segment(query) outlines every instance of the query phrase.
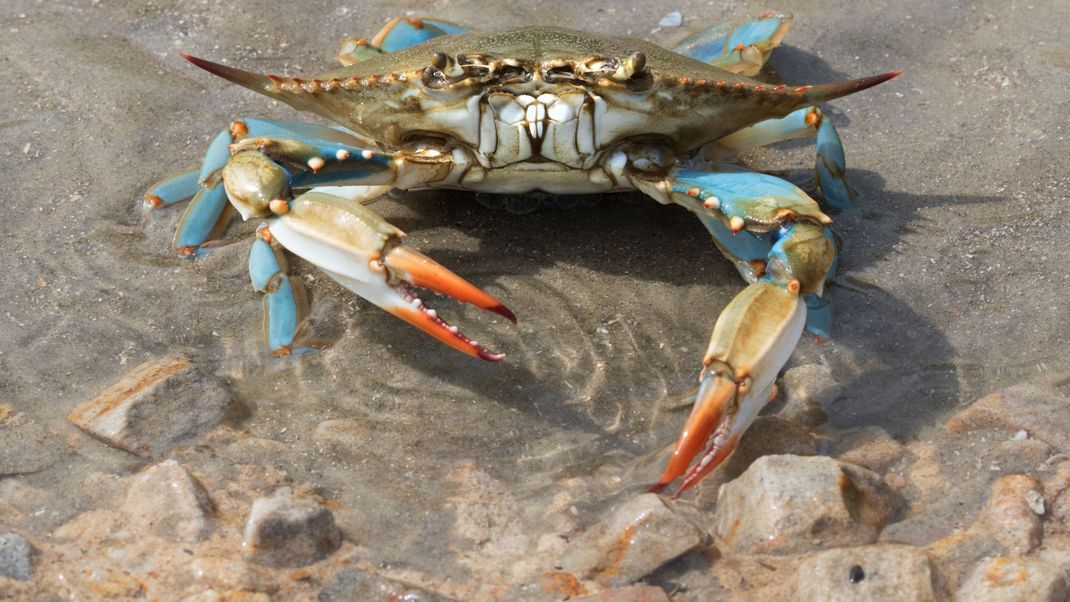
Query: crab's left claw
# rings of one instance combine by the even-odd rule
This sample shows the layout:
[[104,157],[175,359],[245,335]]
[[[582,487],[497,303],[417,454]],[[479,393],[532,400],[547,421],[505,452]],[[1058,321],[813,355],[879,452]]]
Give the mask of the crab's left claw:
[[732,453],[742,435],[774,393],[776,376],[795,348],[806,321],[806,305],[799,293],[799,282],[793,280],[784,285],[769,280],[752,283],[728,305],[716,323],[704,361],[700,388],[692,411],[677,442],[666,471],[651,491],[660,491],[681,476],[685,476],[676,496],[697,483]]
[[269,227],[271,238],[283,247],[316,265],[341,284],[369,301],[422,330],[442,342],[468,355],[490,361],[500,361],[505,356],[493,352],[463,334],[460,330],[443,319],[418,296],[417,288],[428,289],[501,315],[514,322],[517,318],[501,302],[422,254],[400,244],[404,234],[365,206],[329,194],[313,191],[292,200],[287,210],[271,221]]

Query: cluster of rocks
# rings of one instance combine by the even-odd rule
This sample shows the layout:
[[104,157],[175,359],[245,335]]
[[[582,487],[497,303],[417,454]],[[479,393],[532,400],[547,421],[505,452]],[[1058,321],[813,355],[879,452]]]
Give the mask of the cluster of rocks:
[[[1052,379],[1045,383],[1026,383],[985,397],[950,418],[940,441],[902,444],[877,426],[825,432],[821,436],[787,427],[765,436],[748,434],[736,455],[704,481],[695,507],[684,502],[673,504],[647,494],[631,500],[572,541],[560,564],[585,587],[612,587],[643,580],[660,585],[676,599],[819,600],[1029,600],[1057,602],[1070,599],[1070,458],[1063,454],[1070,436],[1070,398],[1062,392],[1067,381]],[[777,415],[763,417],[767,424],[818,426],[824,420],[820,409],[843,391],[820,366],[802,366],[786,373],[787,395]],[[973,453],[993,457],[978,474],[939,462],[940,456],[956,457],[967,444]],[[967,481],[952,484],[943,471],[969,474]],[[823,446],[836,457],[812,455]],[[965,527],[954,527],[966,517]]]
[[[415,571],[387,571],[341,534],[330,502],[282,473],[257,472],[258,487],[207,479],[177,451],[242,413],[227,384],[185,357],[171,356],[140,365],[114,386],[74,408],[69,419],[96,439],[144,458],[147,464],[129,477],[88,476],[86,482],[111,493],[111,499],[56,528],[47,541],[0,528],[0,598],[62,593],[75,597],[166,597],[191,601],[284,599],[316,596],[320,600],[562,599],[613,602],[721,599],[774,600],[1068,600],[1070,595],[1070,460],[1063,452],[1070,437],[1070,402],[1060,381],[1021,384],[985,397],[948,419],[942,438],[902,443],[875,425],[840,431],[824,427],[824,411],[844,390],[821,365],[789,369],[781,383],[786,393],[753,427],[734,455],[696,488],[698,493],[677,502],[648,492],[623,496],[584,525],[557,511],[540,534],[524,534],[515,502],[487,509],[488,499],[508,499],[508,490],[472,464],[457,479],[478,498],[457,505],[457,515],[472,524],[460,530],[475,538],[485,522],[497,543],[483,543],[488,556],[469,556],[475,562],[512,564],[482,573],[472,564],[473,584],[441,582]],[[972,472],[954,464],[962,447],[987,465]],[[332,420],[315,431],[333,441],[352,428]],[[952,484],[949,473],[966,477]]]

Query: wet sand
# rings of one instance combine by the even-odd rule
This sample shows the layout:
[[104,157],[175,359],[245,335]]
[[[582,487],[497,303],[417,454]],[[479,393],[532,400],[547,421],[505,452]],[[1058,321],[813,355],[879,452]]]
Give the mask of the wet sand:
[[[198,71],[178,56],[185,52],[263,72],[310,74],[332,65],[339,39],[374,34],[390,16],[423,13],[486,27],[562,22],[604,33],[633,35],[666,45],[721,18],[755,15],[767,6],[738,1],[727,8],[686,1],[652,14],[645,3],[539,2],[493,10],[476,1],[359,3],[52,2],[8,1],[0,9],[0,46],[6,69],[0,88],[3,192],[0,196],[0,272],[6,275],[0,315],[0,397],[20,434],[5,453],[13,473],[0,476],[0,499],[17,511],[0,514],[0,523],[39,539],[101,501],[89,480],[133,474],[146,460],[93,440],[66,421],[68,411],[145,360],[180,351],[227,380],[246,409],[228,432],[179,453],[211,482],[225,482],[247,465],[281,471],[332,500],[342,533],[367,563],[401,567],[442,583],[493,579],[501,558],[522,558],[539,544],[529,533],[558,505],[581,525],[594,521],[603,506],[654,481],[686,412],[712,323],[742,284],[697,221],[682,209],[618,196],[578,209],[545,208],[526,216],[488,210],[464,192],[406,194],[376,202],[373,208],[410,235],[410,243],[501,299],[521,318],[518,327],[484,312],[440,302],[444,314],[508,359],[495,366],[453,352],[352,295],[299,260],[292,263],[313,294],[312,328],[337,343],[321,353],[271,359],[262,346],[259,296],[249,286],[245,258],[254,225],[235,225],[227,236],[237,241],[194,261],[174,255],[169,241],[181,210],[146,211],[141,195],[152,182],[196,166],[209,140],[234,117],[297,118],[291,109]],[[826,363],[845,390],[828,410],[832,427],[878,425],[903,442],[930,439],[953,410],[1000,386],[1070,368],[1070,325],[1068,211],[1070,57],[1060,27],[1070,21],[1070,4],[985,2],[967,7],[916,2],[880,10],[838,0],[820,3],[786,2],[775,8],[795,13],[795,26],[771,60],[771,78],[803,85],[901,69],[906,75],[826,109],[840,131],[860,211],[836,219],[844,244],[839,281],[830,294],[838,314],[832,342],[802,341],[791,364]],[[804,184],[812,166],[812,145],[794,142],[750,154],[749,164]],[[316,432],[331,419],[360,425],[340,443]],[[509,502],[479,517],[486,489]],[[670,8],[685,15],[681,29],[656,26]]]

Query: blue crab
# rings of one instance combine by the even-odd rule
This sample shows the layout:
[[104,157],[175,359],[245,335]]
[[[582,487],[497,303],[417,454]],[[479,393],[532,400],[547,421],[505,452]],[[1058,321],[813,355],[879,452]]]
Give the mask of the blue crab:
[[769,84],[753,79],[790,26],[791,16],[769,12],[750,20],[713,27],[689,37],[670,50],[645,42],[544,26],[478,34],[440,19],[394,19],[373,40],[345,40],[339,59],[344,67],[307,79],[258,74],[184,55],[192,64],[252,90],[332,121],[331,126],[247,118],[236,120],[210,144],[200,170],[156,184],[145,196],[152,206],[167,206],[192,197],[174,236],[178,253],[199,255],[219,237],[236,209],[243,219],[263,219],[248,260],[253,287],[264,294],[264,328],[268,346],[277,355],[310,349],[304,290],[288,273],[282,249],[300,256],[355,293],[463,353],[494,362],[504,357],[467,337],[421,300],[417,289],[430,289],[515,320],[515,316],[499,301],[403,243],[404,234],[365,205],[392,189],[454,188],[480,192],[578,194],[639,190],[663,204],[680,204],[696,215],[748,285],[719,315],[701,368],[696,402],[655,491],[683,477],[678,493],[692,486],[727,457],[775,390],[774,382],[805,329],[827,337],[831,314],[823,286],[834,270],[837,244],[822,206],[794,184],[726,161],[741,151],[800,136],[816,136],[816,180],[826,204],[837,210],[850,207],[852,193],[844,179],[844,154],[835,128],[815,105],[883,83],[899,72],[835,83],[795,86]]

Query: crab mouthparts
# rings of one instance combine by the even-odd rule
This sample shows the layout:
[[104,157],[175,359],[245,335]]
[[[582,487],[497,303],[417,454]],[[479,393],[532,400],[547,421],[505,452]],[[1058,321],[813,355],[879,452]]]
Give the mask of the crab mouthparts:
[[396,246],[384,255],[382,264],[389,269],[389,280],[395,281],[391,286],[402,299],[402,303],[386,309],[399,318],[418,328],[443,343],[468,355],[492,362],[501,361],[506,355],[493,352],[469,337],[444,319],[418,295],[417,288],[421,288],[465,302],[502,316],[515,324],[517,320],[513,313],[496,299],[420,253],[404,246]]

